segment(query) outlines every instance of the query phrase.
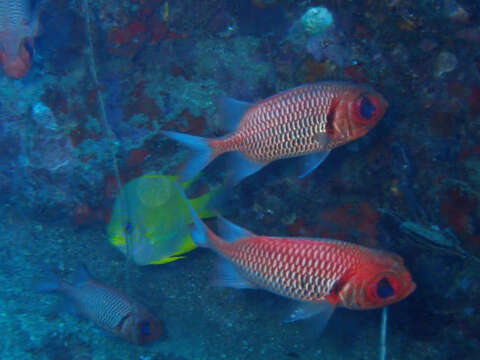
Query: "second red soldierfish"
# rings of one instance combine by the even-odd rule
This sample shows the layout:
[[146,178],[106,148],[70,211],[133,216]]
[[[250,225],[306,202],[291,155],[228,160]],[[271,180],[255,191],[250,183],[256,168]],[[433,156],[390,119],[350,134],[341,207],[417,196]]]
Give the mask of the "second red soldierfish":
[[300,86],[273,96],[253,104],[227,99],[223,103],[224,118],[233,132],[223,138],[209,139],[168,131],[162,132],[167,136],[192,148],[195,154],[185,166],[181,175],[181,181],[191,179],[211,161],[219,155],[233,151],[235,159],[229,163],[230,183],[235,184],[274,160],[301,156],[300,177],[307,175],[322,163],[332,149],[363,136],[376,125],[385,112],[388,104],[383,96],[368,86],[337,82],[325,82]]
[[125,339],[133,343],[141,345],[159,339],[164,333],[161,323],[150,310],[143,305],[131,299],[121,292],[115,289],[98,282],[92,279],[85,268],[82,266],[77,269],[75,283],[70,283],[64,280],[55,278],[38,285],[37,290],[44,292],[57,292],[66,295],[76,314],[92,321],[100,328],[112,334]]
[[33,53],[33,39],[36,35],[38,26],[38,11],[31,11],[30,0],[0,0],[0,62],[6,75],[13,78],[21,78],[27,73],[31,66]]
[[352,309],[363,310],[383,307],[402,300],[413,292],[416,287],[401,257],[391,253],[336,240],[261,236],[252,233],[220,218],[219,229],[222,236],[216,235],[196,216],[190,208],[194,222],[191,232],[192,238],[197,245],[213,249],[225,260],[218,278],[218,284],[236,288],[253,288],[262,289],[298,301],[299,305],[286,321],[293,321],[318,315],[325,325],[336,306]]

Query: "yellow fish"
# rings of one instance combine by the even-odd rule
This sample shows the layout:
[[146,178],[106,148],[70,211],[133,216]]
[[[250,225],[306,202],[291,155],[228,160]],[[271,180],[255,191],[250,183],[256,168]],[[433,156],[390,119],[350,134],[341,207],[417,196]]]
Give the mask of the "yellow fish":
[[[125,185],[115,202],[110,222],[107,228],[110,243],[119,249],[122,253],[126,254],[126,237],[129,236],[131,246],[130,251],[133,260],[137,265],[164,264],[184,257],[182,255],[192,250],[196,247],[189,234],[189,226],[192,222],[186,202],[179,189],[176,176],[150,174],[132,180]],[[209,192],[199,197],[188,201],[201,218],[215,217],[214,213],[206,209],[207,202],[212,198],[213,192]],[[186,182],[181,185],[186,190],[191,182]]]

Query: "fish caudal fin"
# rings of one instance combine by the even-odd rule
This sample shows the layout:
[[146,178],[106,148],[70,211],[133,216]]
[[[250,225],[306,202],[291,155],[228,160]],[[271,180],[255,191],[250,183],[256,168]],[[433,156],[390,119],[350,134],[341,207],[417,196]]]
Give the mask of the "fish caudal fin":
[[196,175],[212,161],[218,154],[214,152],[209,143],[209,139],[201,137],[169,131],[161,131],[164,135],[174,140],[179,142],[192,149],[194,153],[184,166],[180,174],[179,180],[182,182],[186,181],[192,178]]

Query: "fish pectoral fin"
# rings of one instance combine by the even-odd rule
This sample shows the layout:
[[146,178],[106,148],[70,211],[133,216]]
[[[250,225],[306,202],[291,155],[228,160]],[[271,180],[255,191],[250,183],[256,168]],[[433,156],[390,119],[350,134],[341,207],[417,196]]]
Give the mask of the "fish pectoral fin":
[[232,263],[224,259],[223,259],[217,264],[217,269],[212,281],[212,285],[217,286],[228,287],[238,289],[251,289],[255,288],[255,286],[243,278],[239,272]]
[[229,97],[224,97],[219,99],[217,103],[219,110],[221,121],[222,121],[221,128],[226,131],[231,132],[235,130],[244,114],[252,104],[247,102],[240,101]]
[[335,306],[328,302],[329,301],[324,300],[319,302],[301,302],[299,306],[295,308],[293,312],[283,321],[287,323],[310,318],[312,317],[316,317],[316,325],[320,331],[325,327],[330,317],[335,310]]
[[300,172],[299,178],[303,178],[309,174],[314,170],[325,160],[328,155],[330,151],[328,150],[326,151],[318,152],[304,156],[298,159],[299,163],[299,174]]
[[231,222],[219,215],[218,214],[217,219],[218,231],[220,235],[225,241],[229,242],[233,242],[240,238],[248,237],[250,236],[254,236],[254,234],[248,230],[242,227]]

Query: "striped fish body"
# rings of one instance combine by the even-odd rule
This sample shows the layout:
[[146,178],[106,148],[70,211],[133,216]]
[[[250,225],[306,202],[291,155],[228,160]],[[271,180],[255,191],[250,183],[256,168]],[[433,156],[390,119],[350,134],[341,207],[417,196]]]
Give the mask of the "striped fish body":
[[[291,299],[307,302],[317,302],[328,301],[331,305],[357,309],[369,309],[387,305],[405,297],[414,289],[410,275],[403,265],[403,260],[395,255],[336,240],[325,240],[286,238],[259,236],[250,236],[231,243],[218,241],[214,245],[216,250],[224,257],[231,261],[243,278],[254,287],[263,289]],[[388,299],[379,298],[376,293],[366,293],[369,286],[375,287],[381,279],[386,279],[394,291],[395,296]]]
[[110,332],[121,333],[122,320],[128,318],[131,314],[133,310],[131,301],[124,295],[115,289],[107,287],[97,282],[91,280],[86,282],[75,285],[62,281],[60,289],[72,299],[77,314],[91,320],[100,327]]
[[385,306],[401,300],[414,291],[416,286],[404,264],[402,258],[396,255],[336,240],[259,236],[218,216],[218,229],[221,235],[214,233],[196,214],[192,207],[187,203],[193,222],[190,231],[193,240],[197,246],[211,248],[227,260],[220,268],[217,284],[238,288],[260,288],[301,302],[301,306],[288,319],[292,321],[321,314],[325,324],[336,305],[352,309],[371,309]]
[[[218,249],[224,257],[230,260],[241,272],[247,281],[255,286],[295,300],[310,301],[321,301],[331,296],[334,285],[348,273],[352,273],[369,251],[346,243],[308,240],[300,240],[260,236],[255,236],[235,241],[235,243],[223,243]],[[337,301],[333,297],[331,301]]]
[[258,171],[264,166],[275,160],[305,155],[299,163],[300,177],[304,177],[321,164],[328,154],[330,150],[365,135],[378,122],[385,112],[388,104],[381,94],[366,86],[336,82],[326,82],[301,86],[278,94],[252,105],[232,99],[226,99],[219,104],[226,125],[233,130],[231,134],[217,139],[210,139],[169,131],[162,131],[164,135],[189,147],[193,150],[191,157],[182,170],[180,176],[181,181],[186,181],[194,177],[217,156],[224,153],[233,152],[235,157],[228,164],[229,184],[234,185],[246,177]]
[[190,210],[194,223],[191,232],[192,238],[197,245],[211,248],[228,261],[230,267],[224,266],[218,284],[239,288],[259,288],[301,302],[301,313],[290,316],[292,321],[322,312],[327,320],[336,306],[362,310],[382,307],[402,300],[414,291],[416,286],[404,264],[402,258],[394,254],[371,249],[358,245],[330,239],[314,239],[258,236],[220,217],[218,229],[224,236],[217,235],[204,223],[198,218],[190,206]]
[[245,113],[234,132],[226,138],[217,140],[211,140],[210,144],[216,153],[238,151],[248,158],[256,162],[265,164],[278,159],[300,156],[322,151],[327,151],[344,144],[366,134],[378,121],[383,115],[388,104],[381,95],[368,87],[343,83],[328,82],[301,86],[278,94],[251,106]]
[[123,338],[135,344],[143,344],[158,339],[162,334],[162,329],[161,324],[151,312],[143,305],[134,301],[121,292],[91,279],[88,275],[87,271],[82,267],[77,270],[77,281],[73,284],[63,280],[57,280],[43,285],[38,289],[41,291],[55,291],[64,294],[71,301],[76,314],[92,321],[99,327],[115,335]]
[[0,0],[0,61],[7,75],[16,78],[22,77],[29,70],[31,63],[31,49],[33,46],[33,39],[37,31],[38,22],[36,14],[32,16],[30,6],[30,0]]

